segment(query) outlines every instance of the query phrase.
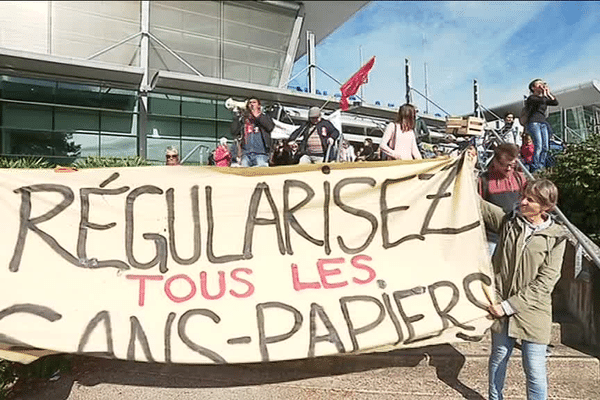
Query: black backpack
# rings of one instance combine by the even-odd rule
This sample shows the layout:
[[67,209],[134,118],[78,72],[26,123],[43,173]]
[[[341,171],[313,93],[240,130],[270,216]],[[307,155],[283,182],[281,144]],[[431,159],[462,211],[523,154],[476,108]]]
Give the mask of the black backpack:
[[528,106],[526,104],[522,109],[518,118],[520,123],[524,128],[527,126],[528,120],[530,116],[530,111]]

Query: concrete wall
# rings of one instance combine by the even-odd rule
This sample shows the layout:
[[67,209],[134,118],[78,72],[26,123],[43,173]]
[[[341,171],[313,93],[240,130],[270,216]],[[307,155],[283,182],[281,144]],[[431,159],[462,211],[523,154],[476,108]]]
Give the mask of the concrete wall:
[[553,294],[555,318],[558,322],[564,322],[562,332],[563,342],[570,344],[578,344],[591,347],[600,352],[600,268],[584,255],[582,258],[581,269],[576,268],[576,242],[570,240],[566,250],[562,270],[562,275]]

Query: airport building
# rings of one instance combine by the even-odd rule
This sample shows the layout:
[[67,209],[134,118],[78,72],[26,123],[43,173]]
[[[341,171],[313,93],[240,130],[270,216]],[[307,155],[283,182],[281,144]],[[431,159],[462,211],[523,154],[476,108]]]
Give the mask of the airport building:
[[[323,105],[327,99],[312,88],[307,92],[288,87],[293,63],[307,52],[307,36],[316,45],[368,3],[368,1],[143,1],[0,1],[0,156],[42,156],[62,165],[87,156],[140,156],[157,163],[163,162],[165,147],[174,146],[193,163],[203,163],[221,136],[229,137],[232,114],[224,105],[226,98],[242,100],[253,94],[266,103],[306,107]],[[352,112],[387,119],[392,118],[396,109],[357,103]],[[329,110],[340,108],[336,100],[328,103]]]

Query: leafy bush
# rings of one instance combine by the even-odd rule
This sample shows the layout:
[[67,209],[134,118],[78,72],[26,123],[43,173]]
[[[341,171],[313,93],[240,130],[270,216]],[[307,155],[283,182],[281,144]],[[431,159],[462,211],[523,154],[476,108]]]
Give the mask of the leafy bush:
[[564,152],[556,156],[556,164],[545,175],[557,185],[560,193],[558,204],[561,210],[570,221],[600,246],[600,133],[594,133],[585,142],[568,144]]
[[[130,167],[147,166],[152,165],[147,161],[139,156],[122,158],[116,157],[108,157],[90,156],[84,159],[81,159],[72,164],[71,166],[78,169],[91,168],[124,167]],[[44,168],[48,169],[57,167],[43,158],[24,157],[20,158],[12,157],[10,158],[0,158],[0,168],[18,168],[29,169]]]
[[15,366],[15,364],[5,360],[0,360],[0,400],[4,400],[7,396],[10,389],[17,379],[17,372]]
[[27,169],[48,168],[53,168],[53,165],[41,158],[24,157],[22,158],[0,158],[0,168],[23,168]]
[[57,354],[43,357],[29,364],[14,363],[4,360],[0,360],[0,400],[6,400],[17,380],[34,379],[41,379],[45,380],[52,379],[54,375],[57,379],[61,373],[67,373],[71,371],[72,367],[72,356],[63,354]]
[[150,163],[142,158],[137,156],[133,157],[120,158],[118,157],[108,157],[90,156],[86,158],[78,161],[73,164],[73,166],[79,169],[90,168],[125,167],[150,166]]

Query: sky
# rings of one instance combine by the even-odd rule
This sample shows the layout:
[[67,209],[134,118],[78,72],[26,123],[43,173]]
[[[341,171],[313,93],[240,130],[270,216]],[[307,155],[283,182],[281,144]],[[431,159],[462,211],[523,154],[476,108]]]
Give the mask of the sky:
[[[424,95],[426,79],[428,97],[445,111],[429,103],[429,113],[460,115],[473,113],[473,80],[478,82],[479,101],[484,107],[491,108],[523,99],[530,81],[539,77],[547,81],[552,92],[600,78],[600,2],[548,2],[528,1],[506,2],[371,1],[316,46],[316,65],[342,83],[349,79],[361,66],[361,52],[363,64],[375,55],[375,64],[369,75],[369,82],[363,86],[363,101],[373,104],[378,101],[383,105],[394,104],[395,109],[405,102],[405,58],[410,62],[412,86]],[[317,89],[338,94],[340,85],[320,71],[316,72]],[[292,77],[301,72],[308,64],[304,55],[294,65]],[[422,112],[426,111],[425,99],[413,92],[413,102]],[[289,85],[307,87],[307,73],[302,73]],[[425,80],[425,64],[428,73]]]

